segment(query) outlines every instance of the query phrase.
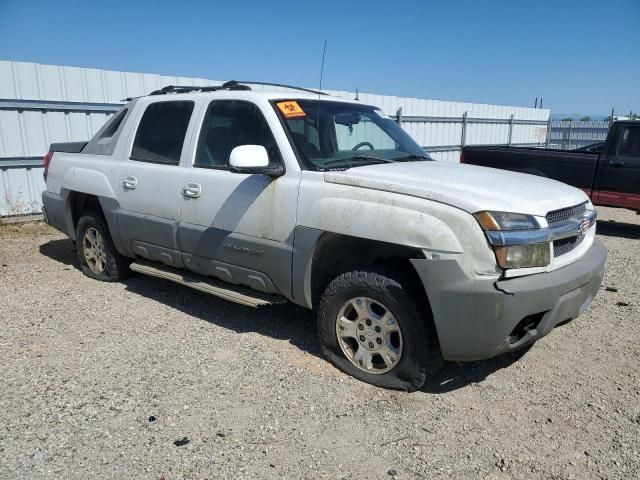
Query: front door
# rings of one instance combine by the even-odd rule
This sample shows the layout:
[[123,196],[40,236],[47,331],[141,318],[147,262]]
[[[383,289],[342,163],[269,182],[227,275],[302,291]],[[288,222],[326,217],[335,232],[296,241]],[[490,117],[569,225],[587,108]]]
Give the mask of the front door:
[[130,153],[118,166],[118,188],[117,195],[120,208],[117,215],[119,230],[124,247],[137,256],[164,263],[176,267],[182,266],[182,261],[177,244],[177,225],[181,204],[181,173],[180,161],[186,135],[194,107],[194,103],[190,101],[162,101],[149,104],[139,116],[140,119]]
[[288,294],[290,290],[292,248],[297,196],[300,174],[291,172],[277,178],[259,174],[243,174],[231,172],[227,166],[232,149],[241,145],[262,145],[267,149],[271,164],[282,163],[281,154],[268,124],[258,106],[250,102],[233,100],[213,100],[205,111],[194,154],[192,167],[184,170],[182,210],[178,236],[185,266],[198,273],[214,276],[226,281],[246,285],[263,292]]
[[613,139],[613,147],[601,164],[599,170],[599,182],[597,181],[598,190],[596,203],[613,205],[637,209],[640,208],[640,125],[624,125],[618,129],[617,138]]

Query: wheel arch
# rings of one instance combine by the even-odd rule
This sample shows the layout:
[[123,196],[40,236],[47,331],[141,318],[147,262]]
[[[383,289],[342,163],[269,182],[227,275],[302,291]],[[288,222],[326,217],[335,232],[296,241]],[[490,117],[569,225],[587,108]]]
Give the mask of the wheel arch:
[[[417,272],[409,260],[425,258],[422,250],[418,248],[330,232],[324,232],[305,228],[303,232],[297,231],[292,280],[294,302],[313,309],[318,303],[327,285],[340,274],[359,268],[376,267],[402,272],[413,284],[417,293],[421,296],[420,301],[426,303],[428,308],[428,299]],[[307,252],[306,258],[302,258],[300,254],[303,250]]]
[[120,239],[116,216],[117,204],[117,200],[110,198],[86,193],[78,191],[69,191],[67,199],[67,217],[68,233],[70,238],[75,241],[77,224],[82,215],[87,212],[93,212],[100,215],[106,222],[116,250],[121,254],[125,255],[125,251],[122,247],[122,243]]

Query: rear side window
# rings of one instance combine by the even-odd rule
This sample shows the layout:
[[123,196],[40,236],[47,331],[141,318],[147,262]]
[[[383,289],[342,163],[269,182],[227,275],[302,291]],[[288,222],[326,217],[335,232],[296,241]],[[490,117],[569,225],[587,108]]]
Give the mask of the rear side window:
[[618,148],[618,156],[640,157],[640,127],[626,127],[622,135]]
[[107,139],[112,138],[119,128],[128,111],[127,109],[123,109],[106,123],[104,131],[100,134],[99,139]]
[[178,165],[182,150],[187,129],[194,106],[194,102],[186,101],[177,101],[173,102],[161,102],[150,104],[144,113],[137,130],[130,159],[141,161],[174,165]]
[[130,113],[130,109],[124,107],[109,118],[105,124],[100,128],[83,150],[83,153],[88,154],[109,156],[113,154],[117,143],[123,130],[123,126],[129,117]]

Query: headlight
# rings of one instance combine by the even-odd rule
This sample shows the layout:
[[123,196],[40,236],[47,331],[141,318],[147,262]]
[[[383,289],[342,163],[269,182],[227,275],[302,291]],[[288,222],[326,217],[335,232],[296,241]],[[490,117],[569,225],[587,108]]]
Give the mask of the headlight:
[[546,242],[544,243],[530,244],[526,245],[498,246],[494,247],[496,259],[500,267],[505,269],[514,268],[541,267],[550,264],[550,244]]
[[[539,267],[546,266],[550,263],[551,255],[550,241],[540,241],[546,238],[540,235],[540,226],[533,216],[524,214],[504,212],[483,211],[473,214],[475,218],[486,233],[489,242],[494,250],[498,265],[504,269]],[[524,232],[528,230],[533,232]]]
[[524,214],[489,211],[482,211],[474,214],[475,217],[485,231],[512,230],[520,230],[535,229],[539,228],[539,225],[533,216]]

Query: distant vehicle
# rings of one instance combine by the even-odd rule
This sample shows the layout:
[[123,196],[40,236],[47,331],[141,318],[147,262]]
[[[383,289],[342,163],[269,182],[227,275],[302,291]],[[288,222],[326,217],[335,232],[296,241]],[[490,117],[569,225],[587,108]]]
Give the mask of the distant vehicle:
[[600,154],[605,144],[605,142],[598,142],[592,144],[577,148],[576,148],[570,151],[577,152],[593,153]]
[[121,280],[130,270],[170,280],[244,305],[255,306],[288,301],[317,311],[317,330],[324,355],[337,367],[363,381],[388,388],[415,390],[438,373],[442,360],[479,360],[527,346],[584,311],[599,292],[607,251],[595,236],[596,211],[583,191],[554,181],[508,172],[433,161],[409,135],[376,107],[315,92],[253,91],[247,84],[229,83],[214,87],[171,87],[130,101],[88,142],[52,145],[45,159],[46,189],[43,196],[45,220],[75,240],[82,271],[89,277],[103,281]]
[[605,142],[591,145],[574,150],[545,149],[497,146],[472,146],[464,148],[461,155],[461,163],[502,169],[531,174],[554,179],[579,188],[586,192],[594,204],[606,206],[629,208],[640,212],[640,121],[619,121],[612,124]]

